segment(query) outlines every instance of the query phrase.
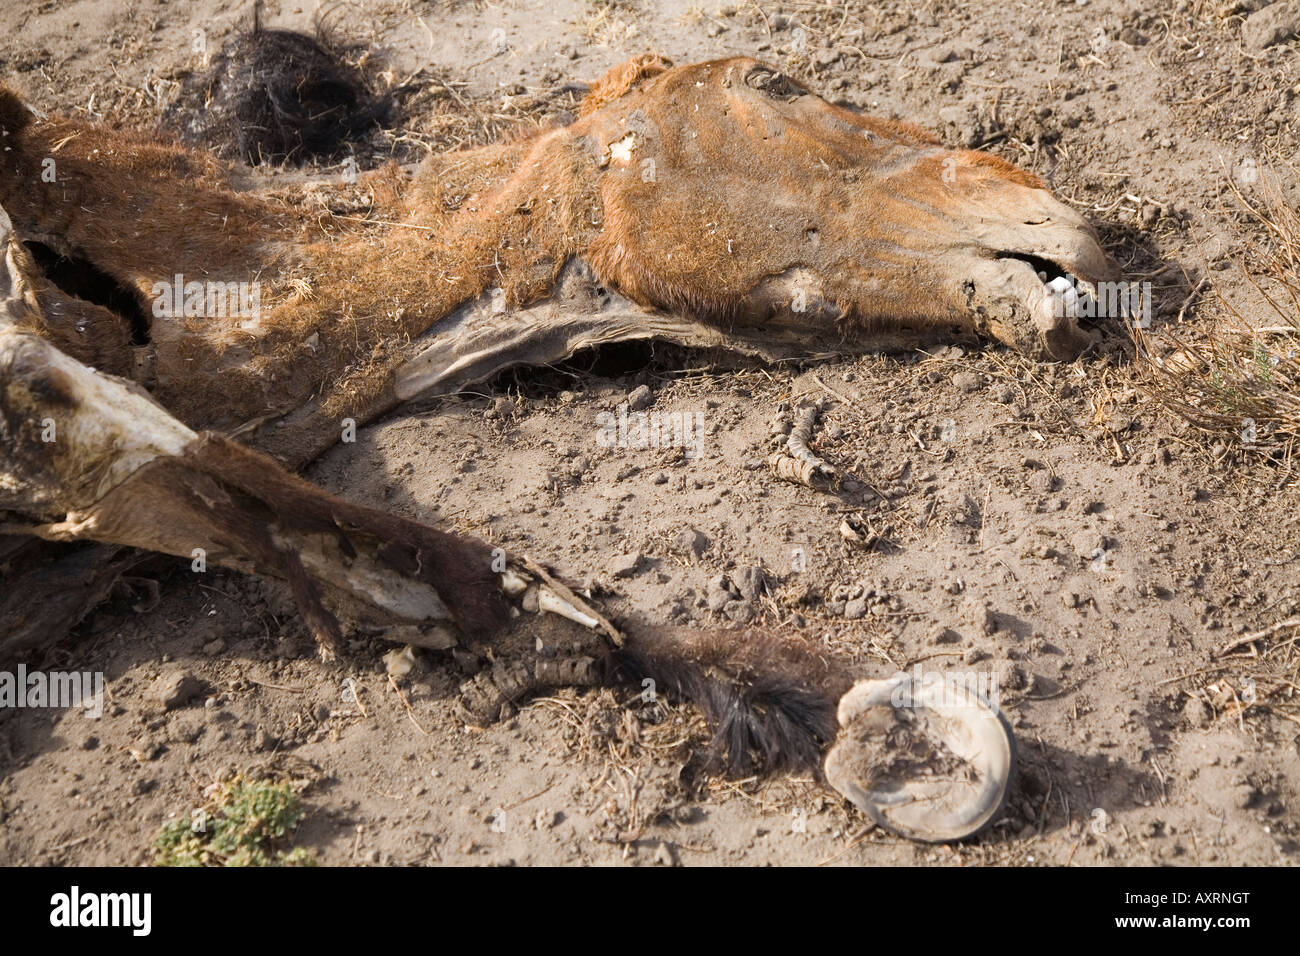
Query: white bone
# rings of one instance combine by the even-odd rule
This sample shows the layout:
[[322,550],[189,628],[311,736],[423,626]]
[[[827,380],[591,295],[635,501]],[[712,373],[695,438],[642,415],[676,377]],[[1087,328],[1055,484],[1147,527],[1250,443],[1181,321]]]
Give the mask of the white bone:
[[599,623],[597,619],[581,611],[546,587],[541,587],[538,591],[538,602],[541,610],[557,614],[574,621],[590,629],[595,629]]
[[527,589],[528,585],[527,581],[515,571],[511,570],[507,570],[500,575],[500,581],[502,589],[511,597],[515,597],[521,594]]

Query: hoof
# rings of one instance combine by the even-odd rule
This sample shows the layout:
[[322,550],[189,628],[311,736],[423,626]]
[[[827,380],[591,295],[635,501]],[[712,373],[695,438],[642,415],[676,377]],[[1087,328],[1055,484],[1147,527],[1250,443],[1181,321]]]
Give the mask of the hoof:
[[993,821],[1003,808],[1014,772],[1015,750],[1013,733],[998,710],[965,684],[939,680],[917,683],[910,675],[902,674],[888,680],[860,682],[841,698],[839,706],[840,733],[825,762],[825,774],[831,785],[877,824],[908,839],[932,843],[956,841],[974,835]]

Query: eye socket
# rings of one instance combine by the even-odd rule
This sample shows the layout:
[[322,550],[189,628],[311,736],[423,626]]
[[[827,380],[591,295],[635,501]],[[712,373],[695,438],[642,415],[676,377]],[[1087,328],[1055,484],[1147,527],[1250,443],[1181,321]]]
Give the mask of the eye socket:
[[746,85],[765,93],[770,97],[788,102],[806,94],[807,91],[784,74],[765,67],[756,67],[749,72],[745,78]]

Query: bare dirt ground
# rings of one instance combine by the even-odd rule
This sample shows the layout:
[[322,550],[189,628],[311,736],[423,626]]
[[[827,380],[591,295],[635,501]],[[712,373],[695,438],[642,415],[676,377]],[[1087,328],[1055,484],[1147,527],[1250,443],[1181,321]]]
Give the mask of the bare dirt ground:
[[[452,711],[457,686],[477,655],[424,653],[400,696],[387,682],[380,643],[356,640],[340,666],[322,667],[288,600],[270,586],[221,571],[195,576],[182,561],[161,560],[129,592],[120,592],[38,666],[104,671],[110,694],[104,717],[29,709],[0,713],[0,864],[146,864],[160,826],[200,804],[213,781],[270,766],[303,782],[308,815],[295,838],[327,864],[1293,864],[1300,859],[1300,712],[1294,627],[1221,655],[1228,643],[1300,615],[1300,494],[1287,467],[1187,428],[1145,397],[1127,337],[1113,329],[1075,364],[1031,365],[997,348],[840,358],[800,367],[763,368],[669,348],[610,350],[558,369],[509,375],[474,394],[436,401],[364,430],[309,469],[312,478],[354,499],[459,529],[539,559],[593,592],[612,617],[685,623],[750,618],[806,631],[876,678],[917,665],[994,674],[1019,744],[1020,769],[1006,814],[978,839],[948,847],[912,845],[880,830],[814,779],[722,780],[687,766],[702,723],[690,707],[640,700],[635,689],[553,693],[486,731],[466,728]],[[1157,325],[1181,322],[1189,336],[1224,317],[1220,301],[1188,296],[1203,276],[1243,311],[1257,306],[1242,242],[1255,234],[1227,182],[1249,164],[1276,169],[1294,203],[1300,51],[1295,38],[1259,48],[1243,42],[1243,19],[1263,2],[785,2],[508,2],[335,4],[330,25],[375,49],[395,82],[414,76],[421,115],[376,140],[363,166],[473,141],[573,104],[565,83],[593,80],[631,54],[656,50],[679,62],[743,53],[777,62],[829,99],[923,124],[955,144],[986,147],[1038,172],[1096,223],[1130,279],[1154,283]],[[38,108],[145,126],[159,122],[181,80],[210,52],[251,18],[250,2],[23,2],[0,9],[0,74]],[[852,502],[775,480],[763,464],[782,402],[828,400],[820,453],[857,473],[874,489]],[[656,410],[703,414],[702,452],[599,448],[597,417],[648,384]],[[753,601],[722,594],[717,579],[762,566],[770,586]],[[315,5],[269,3],[269,24],[308,28]],[[188,701],[167,710],[156,686],[181,671],[197,681]],[[847,544],[838,529],[847,510],[882,539],[870,550]],[[528,618],[510,640],[563,640],[558,624]],[[679,547],[691,528],[699,549]]]

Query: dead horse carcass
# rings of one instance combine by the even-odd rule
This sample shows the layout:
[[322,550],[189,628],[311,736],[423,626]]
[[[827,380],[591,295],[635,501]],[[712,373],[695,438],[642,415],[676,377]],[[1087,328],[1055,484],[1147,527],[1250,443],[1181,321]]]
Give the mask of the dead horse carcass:
[[[337,441],[347,423],[362,423],[417,397],[455,390],[513,365],[555,362],[586,346],[645,337],[733,349],[769,360],[983,335],[1043,358],[1071,359],[1091,340],[1075,321],[1051,308],[1045,275],[1092,284],[1115,274],[1089,225],[1028,174],[986,153],[946,150],[918,128],[833,107],[770,67],[744,57],[672,69],[661,57],[641,57],[613,70],[591,89],[576,120],[522,140],[430,158],[412,173],[390,165],[353,183],[316,183],[260,193],[232,188],[227,169],[209,156],[138,135],[57,118],[37,123],[13,93],[0,93],[0,204],[5,208],[5,313],[0,334],[0,502],[6,535],[104,542],[178,555],[285,579],[326,656],[338,645],[344,619],[387,623],[395,640],[444,646],[445,633],[488,634],[505,622],[508,603],[487,545],[342,501],[289,474]],[[834,731],[834,704],[849,682],[789,640],[642,629],[627,637],[534,566],[507,572],[529,578],[610,637],[610,663],[700,702],[718,728],[717,752],[733,768],[811,764]],[[505,689],[548,679],[596,680],[590,662],[570,661],[566,670],[497,676]]]

